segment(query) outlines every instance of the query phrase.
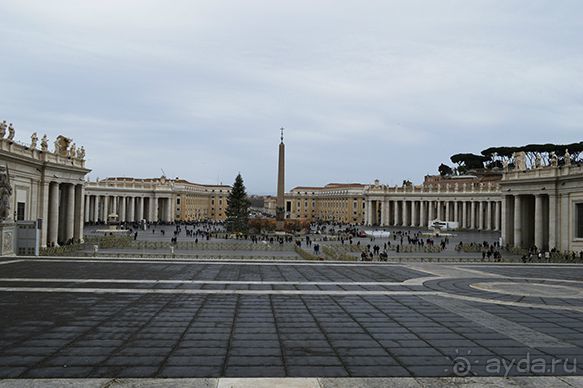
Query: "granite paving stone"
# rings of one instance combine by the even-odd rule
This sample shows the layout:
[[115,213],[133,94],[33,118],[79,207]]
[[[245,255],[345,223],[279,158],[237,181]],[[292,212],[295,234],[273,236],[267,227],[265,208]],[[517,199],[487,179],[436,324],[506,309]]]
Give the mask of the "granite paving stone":
[[[549,284],[570,285],[562,280],[582,281],[583,267],[571,266],[551,271],[526,265],[422,265],[396,264],[258,263],[180,262],[103,262],[69,258],[61,261],[27,260],[3,265],[1,286],[18,290],[0,293],[0,378],[11,378],[232,377],[340,377],[454,376],[455,363],[468,359],[472,375],[493,376],[486,366],[491,360],[525,362],[535,357],[548,365],[560,360],[554,369],[524,371],[514,366],[507,371],[511,375],[583,375],[583,306],[578,299],[512,295],[472,288],[473,283],[506,282],[519,284],[521,291],[528,279],[547,278]],[[466,314],[448,307],[451,300],[470,311],[479,313]],[[200,283],[155,283],[151,280],[195,281]],[[99,279],[103,282],[80,283],[76,279]],[[302,294],[284,294],[280,290],[302,290]],[[368,282],[392,283],[388,286],[365,284]],[[451,271],[456,276],[431,275]],[[434,277],[413,285],[417,278]],[[470,269],[465,277],[459,275],[464,268]],[[34,279],[58,279],[39,283]],[[149,293],[153,290],[164,290],[170,293]],[[118,288],[127,288],[129,292],[117,292]],[[483,313],[496,323],[485,321]],[[293,282],[288,284],[273,284],[268,282]],[[25,287],[39,287],[34,292]],[[83,292],[69,291],[81,287]],[[148,291],[137,295],[136,290]]]

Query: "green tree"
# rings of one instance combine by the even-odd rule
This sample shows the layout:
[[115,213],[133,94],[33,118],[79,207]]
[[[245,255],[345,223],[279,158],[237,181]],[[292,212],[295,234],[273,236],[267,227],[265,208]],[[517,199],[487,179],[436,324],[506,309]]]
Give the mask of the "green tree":
[[226,221],[226,227],[229,232],[240,233],[247,233],[248,229],[250,200],[249,201],[241,174],[238,174],[232,188],[227,200]]
[[453,171],[451,167],[443,163],[438,167],[438,171],[441,176],[451,176],[453,173]]
[[450,160],[454,163],[458,164],[457,170],[463,174],[467,173],[472,170],[479,170],[484,168],[484,163],[489,161],[491,158],[481,155],[477,155],[470,153],[460,153],[451,156]]

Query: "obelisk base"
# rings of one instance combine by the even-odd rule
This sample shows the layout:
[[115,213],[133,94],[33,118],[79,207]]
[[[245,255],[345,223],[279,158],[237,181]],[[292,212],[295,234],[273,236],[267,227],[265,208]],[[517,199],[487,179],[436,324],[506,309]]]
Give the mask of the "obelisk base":
[[284,232],[285,230],[285,221],[279,220],[277,220],[276,223],[276,231],[279,232]]

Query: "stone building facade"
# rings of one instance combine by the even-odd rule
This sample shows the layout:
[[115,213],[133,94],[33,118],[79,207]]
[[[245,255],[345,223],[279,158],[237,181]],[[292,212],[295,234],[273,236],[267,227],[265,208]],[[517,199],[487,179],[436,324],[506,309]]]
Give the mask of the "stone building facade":
[[555,161],[546,166],[541,165],[528,167],[524,164],[513,169],[507,169],[501,182],[502,214],[502,237],[505,242],[516,247],[528,247],[535,246],[540,249],[549,250],[556,249],[560,251],[583,251],[583,166],[572,165],[568,162],[560,167]]
[[457,221],[462,229],[499,231],[501,219],[501,199],[498,181],[481,182],[477,177],[455,179],[441,180],[430,184],[397,186],[391,187],[376,182],[370,185],[356,183],[348,184],[331,183],[323,187],[296,187],[286,194],[286,214],[288,218],[312,221],[331,221],[352,224],[362,224],[370,226],[392,226],[427,227],[431,220]]
[[354,224],[362,224],[364,220],[364,191],[366,185],[358,183],[331,183],[321,187],[308,187],[302,186],[296,187],[285,195],[285,202],[286,218],[313,221],[330,221]]
[[8,127],[4,121],[0,125],[0,162],[8,167],[13,191],[11,207],[14,213],[13,218],[17,221],[41,220],[40,247],[56,246],[69,241],[81,241],[83,237],[84,208],[83,204],[85,176],[91,171],[85,167],[85,150],[76,146],[70,139],[60,135],[54,142],[54,147],[50,150],[46,134],[41,140],[34,132],[27,143],[15,141],[15,131],[11,123]]
[[223,221],[226,219],[227,199],[232,187],[225,185],[213,185],[197,184],[189,182],[183,180],[175,181],[176,205],[176,221]]
[[450,179],[450,183],[433,185],[407,185],[400,187],[392,187],[381,185],[377,181],[365,189],[366,207],[365,225],[390,226],[427,227],[430,221],[434,220],[458,222],[460,229],[476,230],[497,231],[501,229],[501,198],[499,184],[491,182],[485,183],[475,179],[470,183],[466,180],[461,184],[457,183],[455,179]]
[[164,177],[142,179],[122,177],[104,179],[87,183],[85,199],[85,222],[96,223],[109,223],[109,215],[116,214],[119,222],[138,222],[142,221],[170,223],[178,221],[221,221],[225,219],[226,201],[230,190],[230,186],[218,185],[201,185],[178,179],[171,180]]

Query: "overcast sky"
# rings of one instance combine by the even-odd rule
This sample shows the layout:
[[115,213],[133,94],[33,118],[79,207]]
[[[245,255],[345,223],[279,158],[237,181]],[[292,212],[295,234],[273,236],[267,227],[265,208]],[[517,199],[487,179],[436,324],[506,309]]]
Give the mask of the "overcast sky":
[[370,182],[376,178],[387,184],[400,184],[404,178],[419,182],[456,152],[478,152],[490,146],[546,142],[566,143],[583,140],[583,2],[579,0],[544,1],[530,0],[447,1],[333,0],[157,1],[143,0],[46,1],[0,0],[0,118],[15,123],[17,141],[29,141],[33,130],[53,138],[62,133],[86,148],[90,178],[113,176],[157,177],[163,174],[202,183],[231,183],[240,171],[250,193],[275,193],[279,127],[286,127],[287,190],[297,185],[321,185],[330,182]]

